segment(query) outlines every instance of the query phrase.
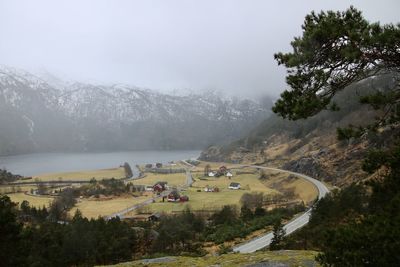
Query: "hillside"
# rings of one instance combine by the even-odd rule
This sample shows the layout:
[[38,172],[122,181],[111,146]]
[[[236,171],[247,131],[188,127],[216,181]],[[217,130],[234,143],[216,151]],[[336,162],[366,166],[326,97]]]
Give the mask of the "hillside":
[[[211,146],[201,154],[200,159],[210,161],[220,161],[238,163],[255,163],[275,166],[309,175],[316,178],[320,178],[334,185],[341,186],[366,178],[366,174],[361,171],[361,160],[366,152],[365,148],[375,146],[377,141],[373,134],[363,136],[360,140],[338,141],[336,132],[338,127],[345,127],[349,125],[365,125],[365,122],[371,121],[377,114],[375,110],[359,103],[359,97],[373,91],[384,91],[394,83],[390,76],[370,79],[353,85],[335,96],[333,100],[341,109],[337,111],[326,110],[306,120],[293,121],[285,120],[273,115],[254,128],[247,137],[225,145]],[[387,137],[387,142],[397,134],[399,129],[389,129],[379,129],[384,132]]]
[[201,149],[213,143],[229,142],[243,136],[269,114],[270,107],[248,100],[229,99],[212,92],[198,94],[172,95],[126,85],[99,85],[74,82],[63,82],[50,75],[40,77],[21,70],[0,66],[0,130],[0,155],[34,152],[63,151],[106,151],[144,149]]
[[268,252],[259,252],[248,254],[226,254],[218,256],[192,257],[167,257],[141,260],[117,264],[112,266],[124,267],[135,266],[211,266],[227,266],[231,267],[238,266],[259,267],[264,266],[276,267],[287,266],[289,267],[294,266],[319,266],[315,260],[316,252],[310,251],[278,251],[272,252],[266,251]]

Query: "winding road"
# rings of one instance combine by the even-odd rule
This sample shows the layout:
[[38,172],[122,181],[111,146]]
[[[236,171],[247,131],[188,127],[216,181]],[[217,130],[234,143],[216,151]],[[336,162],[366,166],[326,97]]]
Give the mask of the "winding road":
[[[270,245],[273,237],[273,233],[269,232],[250,241],[239,245],[233,248],[233,252],[247,253],[251,253]],[[289,173],[307,180],[316,186],[318,190],[318,200],[324,197],[328,192],[329,194],[329,189],[325,185],[319,181],[306,175],[294,172],[269,167],[257,166],[252,165],[250,166],[242,166],[245,167],[258,168],[262,169],[275,171]],[[311,208],[304,213],[300,216],[292,220],[285,225],[283,225],[287,235],[292,233],[298,229],[306,225],[309,221],[311,214]]]

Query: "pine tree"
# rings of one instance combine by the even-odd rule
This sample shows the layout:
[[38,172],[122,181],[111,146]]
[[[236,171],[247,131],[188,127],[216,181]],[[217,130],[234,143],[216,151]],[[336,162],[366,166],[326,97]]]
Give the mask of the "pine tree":
[[[314,115],[324,109],[336,110],[340,107],[331,101],[334,95],[353,83],[378,76],[390,76],[393,82],[389,87],[361,97],[359,102],[370,105],[380,116],[366,126],[352,126],[337,129],[338,139],[358,138],[369,132],[374,132],[378,138],[383,139],[385,145],[370,151],[363,164],[363,169],[371,174],[382,168],[387,172],[367,184],[373,190],[366,204],[367,208],[360,218],[342,218],[345,222],[329,230],[323,241],[322,252],[318,257],[319,262],[326,266],[398,266],[400,245],[399,237],[400,231],[400,144],[398,138],[400,115],[400,25],[370,23],[364,19],[361,12],[352,7],[343,12],[313,12],[305,18],[302,36],[294,39],[292,43],[293,53],[276,53],[275,58],[279,65],[285,65],[288,73],[286,80],[291,89],[283,92],[273,108],[274,112],[290,120],[304,119]],[[270,249],[280,245],[279,225],[274,228],[274,239]],[[383,129],[393,137],[389,138],[380,135]]]
[[281,219],[280,219],[274,224],[273,233],[273,238],[270,245],[270,250],[277,250],[281,249],[283,239],[286,234],[286,232],[281,221]]

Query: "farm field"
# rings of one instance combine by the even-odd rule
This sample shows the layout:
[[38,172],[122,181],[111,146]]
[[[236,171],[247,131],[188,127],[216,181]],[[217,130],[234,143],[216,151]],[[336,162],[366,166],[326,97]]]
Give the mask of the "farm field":
[[167,174],[162,174],[146,173],[146,175],[144,178],[133,180],[132,181],[133,184],[142,185],[154,185],[156,182],[161,181],[167,181],[169,186],[178,186],[182,185],[186,183],[186,175],[185,173]]
[[24,193],[11,193],[13,194],[8,194],[8,195],[13,202],[17,202],[20,204],[25,200],[27,200],[31,206],[40,207],[46,206],[47,207],[49,206],[50,202],[52,202],[54,198],[50,197],[40,196],[35,196],[27,195]]
[[225,166],[229,169],[236,168],[240,165],[235,164],[219,162],[209,162],[199,161],[199,164],[192,170],[195,172],[199,172],[203,173],[205,166],[208,165],[210,166],[212,170],[216,170],[221,166]]
[[[193,172],[194,184],[185,191],[180,194],[189,196],[189,202],[177,203],[162,202],[161,198],[154,203],[146,206],[146,210],[150,212],[178,212],[183,210],[188,206],[193,210],[215,210],[220,208],[225,205],[238,205],[243,194],[251,192],[261,192],[268,195],[275,194],[281,194],[281,191],[287,189],[293,190],[297,198],[302,200],[307,203],[315,199],[317,192],[316,188],[310,183],[302,179],[287,175],[287,174],[270,171],[266,171],[267,179],[263,180],[259,180],[260,173],[253,168],[230,169],[234,176],[230,179],[224,176],[218,177],[203,177],[203,172]],[[95,199],[81,199],[69,213],[72,216],[78,208],[85,217],[92,218],[109,215],[122,210],[133,205],[143,202],[151,197],[153,193],[145,193],[147,194],[135,198],[131,196],[114,197],[109,199],[105,198]],[[39,179],[44,180],[59,179],[56,177],[62,177],[63,180],[91,179],[93,176],[97,179],[112,177],[124,177],[124,168],[118,168],[114,169],[41,175]],[[146,177],[131,182],[138,185],[152,185],[159,181],[167,181],[169,186],[180,186],[186,183],[186,173],[170,174],[162,174],[146,173]],[[20,203],[24,200],[28,200],[32,206],[48,206],[52,198],[48,197],[39,197],[26,195],[22,193],[9,194],[12,200]],[[231,182],[236,182],[241,184],[241,190],[231,190],[227,188]],[[219,188],[220,192],[204,192],[206,186]],[[27,191],[37,186],[21,186],[21,190]],[[211,169],[217,169],[221,164],[215,162]]]
[[32,189],[37,189],[37,186],[35,185],[25,185],[19,186],[20,185],[16,186],[0,186],[0,193],[7,194],[14,192],[28,192]]
[[124,168],[120,167],[118,168],[114,168],[97,170],[93,170],[74,172],[51,173],[38,175],[33,177],[33,182],[35,179],[39,179],[42,181],[56,181],[61,179],[65,181],[72,181],[89,180],[93,178],[97,179],[97,180],[114,178],[118,179],[125,178],[125,173]]
[[91,218],[96,218],[100,216],[106,216],[125,209],[131,206],[142,202],[150,198],[150,195],[144,195],[139,197],[125,196],[115,197],[111,199],[103,199],[99,200],[91,199],[84,199],[77,203],[69,212],[70,215],[73,216],[76,210],[79,209],[84,217]]
[[[193,210],[213,210],[218,209],[225,205],[235,205],[239,204],[240,198],[244,193],[255,192],[261,192],[267,194],[279,194],[279,192],[266,186],[260,182],[257,174],[242,174],[244,175],[235,176],[231,179],[224,177],[214,178],[210,177],[205,180],[196,179],[192,186],[181,194],[189,196],[189,202],[177,203],[162,202],[161,200],[149,205],[149,210],[152,212],[158,211],[159,212],[163,211],[166,212],[182,211],[188,206]],[[231,190],[227,188],[231,182],[239,182],[243,188],[239,190]],[[204,192],[204,187],[208,185],[211,187],[218,187],[221,192]],[[197,192],[197,190],[201,190],[201,192]]]

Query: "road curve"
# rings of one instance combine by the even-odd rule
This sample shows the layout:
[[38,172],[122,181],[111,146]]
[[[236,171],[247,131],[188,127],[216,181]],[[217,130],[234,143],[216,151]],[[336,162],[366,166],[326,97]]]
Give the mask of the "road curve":
[[[246,243],[237,246],[233,248],[233,252],[247,253],[251,253],[261,249],[267,246],[271,243],[274,233],[270,232],[266,234],[258,237]],[[252,166],[243,166],[248,167],[257,168],[288,173],[292,174],[307,180],[316,186],[318,190],[318,200],[324,197],[328,192],[329,194],[329,189],[325,185],[319,181],[303,174],[275,168],[250,165]],[[311,214],[311,208],[300,216],[287,223],[284,227],[287,236],[298,229],[306,225],[309,221]]]

